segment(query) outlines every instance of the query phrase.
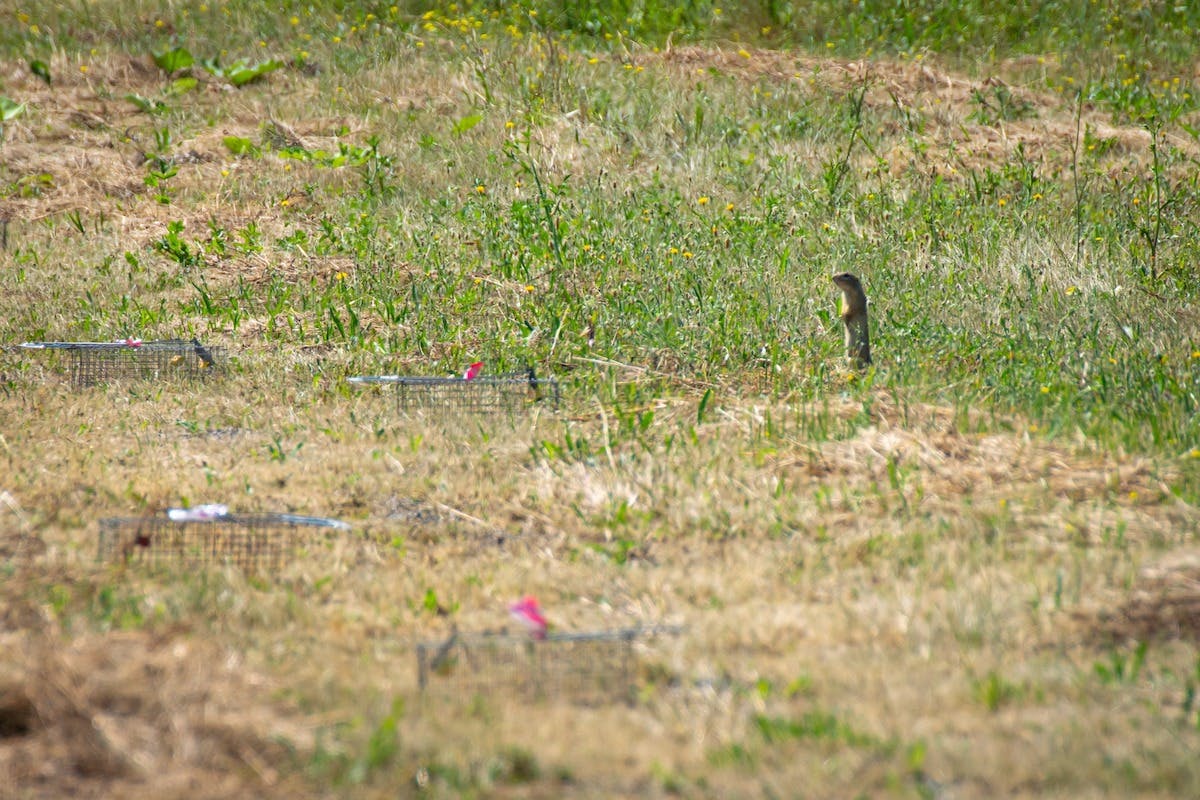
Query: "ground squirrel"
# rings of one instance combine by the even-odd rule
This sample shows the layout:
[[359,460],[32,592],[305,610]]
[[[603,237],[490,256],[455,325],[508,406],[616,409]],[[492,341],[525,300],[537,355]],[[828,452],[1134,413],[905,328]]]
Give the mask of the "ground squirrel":
[[847,352],[847,357],[855,366],[862,367],[871,364],[869,337],[868,312],[867,299],[860,280],[848,271],[832,276],[833,283],[842,291],[841,310],[841,318],[845,327],[845,341]]

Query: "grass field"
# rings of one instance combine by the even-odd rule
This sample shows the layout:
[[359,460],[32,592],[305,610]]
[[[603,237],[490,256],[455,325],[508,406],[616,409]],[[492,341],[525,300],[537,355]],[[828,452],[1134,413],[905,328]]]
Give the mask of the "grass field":
[[[250,2],[0,2],[0,545],[0,795],[42,797],[1184,797],[1200,795],[1200,511],[1200,62],[1200,9],[1163,2],[860,2],[284,3],[274,12]],[[527,593],[539,598],[555,633],[666,625],[681,631],[639,642],[631,702],[526,701],[504,691],[450,698],[418,690],[416,643],[513,626],[505,607]],[[276,575],[96,563],[97,520],[202,503],[340,517],[354,532],[324,538]],[[406,413],[344,379],[362,373],[458,374],[476,360],[491,374],[533,365],[562,383],[562,403],[505,418]],[[78,391],[20,341],[197,338],[231,353],[226,375],[196,383],[123,382]],[[847,368],[832,273],[857,273],[871,296],[873,369]]]

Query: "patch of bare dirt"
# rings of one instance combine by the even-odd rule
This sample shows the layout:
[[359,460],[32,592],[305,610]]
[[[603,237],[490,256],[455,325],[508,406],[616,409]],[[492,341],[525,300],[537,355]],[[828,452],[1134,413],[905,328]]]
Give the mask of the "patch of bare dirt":
[[[91,797],[303,797],[305,788],[279,776],[277,767],[288,762],[292,747],[311,747],[311,732],[304,722],[262,700],[271,688],[268,680],[246,668],[236,652],[227,652],[183,632],[116,632],[76,636],[68,642],[53,633],[54,621],[42,618],[39,625],[0,634],[0,772],[6,786],[19,786],[28,798]],[[41,614],[31,605],[26,614]]]
[[1143,568],[1136,586],[1118,609],[1102,611],[1095,622],[1095,632],[1100,638],[1118,641],[1145,641],[1171,639],[1200,641],[1200,549],[1192,548],[1170,553]]

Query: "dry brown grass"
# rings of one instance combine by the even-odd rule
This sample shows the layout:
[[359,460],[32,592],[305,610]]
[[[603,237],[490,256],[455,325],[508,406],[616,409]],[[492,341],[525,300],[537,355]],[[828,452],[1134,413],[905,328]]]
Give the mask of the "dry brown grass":
[[268,678],[247,668],[236,656],[182,629],[75,635],[67,645],[53,618],[37,607],[13,605],[7,608],[3,646],[8,653],[0,690],[0,722],[6,746],[0,749],[0,767],[17,797],[163,797],[170,796],[229,797],[249,793],[258,796],[292,796],[304,786],[278,770],[288,762],[288,751],[276,737],[311,749],[311,722],[258,699],[273,686]]
[[[38,542],[5,586],[11,652],[24,652],[7,684],[36,709],[36,727],[10,741],[9,768],[24,776],[39,757],[57,765],[99,759],[51,787],[106,787],[105,792],[171,793],[212,769],[224,773],[212,794],[296,792],[270,736],[279,729],[300,753],[311,752],[312,729],[344,722],[361,738],[397,696],[407,701],[400,737],[414,762],[452,766],[486,785],[510,746],[527,750],[547,774],[535,792],[593,795],[660,791],[659,775],[678,775],[692,792],[725,796],[809,786],[815,791],[906,783],[908,748],[922,740],[930,752],[920,772],[935,781],[953,775],[955,797],[1043,794],[1110,791],[1088,778],[1100,759],[1120,754],[1089,751],[1092,725],[1111,725],[1103,689],[1087,685],[1094,638],[1067,609],[1112,607],[1136,574],[1143,554],[1184,535],[1195,515],[1159,489],[1170,476],[1141,458],[1099,455],[1023,437],[965,433],[944,408],[909,408],[903,422],[882,393],[870,423],[849,439],[815,444],[785,437],[765,444],[754,430],[765,409],[731,401],[686,452],[614,452],[590,465],[531,461],[528,443],[570,428],[575,436],[598,437],[606,422],[588,415],[492,428],[486,441],[469,431],[395,419],[383,443],[347,417],[369,418],[372,405],[298,394],[282,404],[246,406],[254,378],[231,378],[218,400],[206,389],[153,402],[120,400],[112,413],[97,417],[91,398],[35,388],[44,419],[91,420],[91,431],[50,437],[39,423],[5,437],[9,452],[39,452],[39,463],[20,466],[9,479]],[[643,648],[644,699],[632,707],[515,706],[495,697],[485,713],[420,705],[410,644],[445,635],[450,622],[423,609],[419,599],[431,588],[463,631],[503,627],[505,602],[528,591],[541,597],[557,630],[583,630],[669,622],[685,625],[685,635]],[[93,567],[93,517],[177,497],[242,499],[238,507],[336,514],[355,521],[361,534],[286,570],[279,583],[255,590],[238,581],[189,601],[188,583]],[[143,632],[75,633],[44,626],[46,585],[75,586],[76,605],[105,585],[124,586],[144,613],[164,619]],[[834,714],[866,742],[762,745],[752,715],[798,717],[815,709]],[[600,552],[610,544],[605,522],[622,502],[633,512],[635,545],[622,567]],[[267,432],[289,429],[306,443],[282,465],[264,457]],[[201,411],[239,433],[194,437],[171,423]],[[114,685],[132,693],[118,739],[103,738]],[[1015,688],[990,712],[977,685],[993,672]],[[749,771],[712,758],[737,744],[754,755]],[[1155,647],[1155,667],[1186,666],[1187,650]],[[405,518],[406,497],[440,513],[433,523]],[[1139,593],[1122,612],[1129,626],[1149,624]],[[685,403],[660,413],[666,429],[695,412]],[[1175,609],[1188,608],[1185,582],[1163,590]],[[1185,742],[1164,734],[1143,745],[1170,753]],[[889,484],[888,459],[903,466],[903,485]],[[1108,699],[1134,718],[1137,710],[1119,691]],[[1138,688],[1137,695],[1155,703],[1165,687]],[[1063,611],[1050,599],[1065,573]],[[152,673],[154,684],[128,690],[127,682]],[[776,688],[764,698],[753,690],[764,679]],[[782,689],[799,678],[804,688],[790,697]],[[1111,546],[1118,525],[1125,545]]]

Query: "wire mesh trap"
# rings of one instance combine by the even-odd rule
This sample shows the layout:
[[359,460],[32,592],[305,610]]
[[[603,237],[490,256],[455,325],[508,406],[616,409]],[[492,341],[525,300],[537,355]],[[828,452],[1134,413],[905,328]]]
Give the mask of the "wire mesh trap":
[[59,355],[74,387],[81,388],[122,380],[185,380],[203,378],[221,371],[225,358],[224,348],[206,346],[197,339],[176,339],[144,341],[133,339],[111,342],[27,342],[16,346],[21,351],[47,351]]
[[520,372],[454,377],[406,376],[394,375],[372,376],[355,376],[347,379],[351,384],[385,387],[395,395],[397,408],[401,411],[423,410],[438,413],[511,414],[536,405],[557,409],[560,401],[560,388],[556,379],[539,377],[533,369]]
[[338,520],[281,513],[245,514],[219,514],[201,517],[174,509],[166,514],[152,516],[104,519],[100,521],[98,560],[105,562],[115,562],[193,566],[230,565],[255,573],[277,571],[290,561],[300,548],[315,541],[318,529],[348,531],[349,525]]
[[465,635],[456,632],[443,642],[425,642],[417,645],[418,682],[422,693],[466,700],[479,696],[509,698],[532,702],[562,699],[585,705],[596,705],[613,702],[632,703],[636,696],[637,660],[635,643],[655,634],[680,632],[679,628],[631,628],[617,630],[576,633],[550,633],[540,640],[529,636],[492,633]]

